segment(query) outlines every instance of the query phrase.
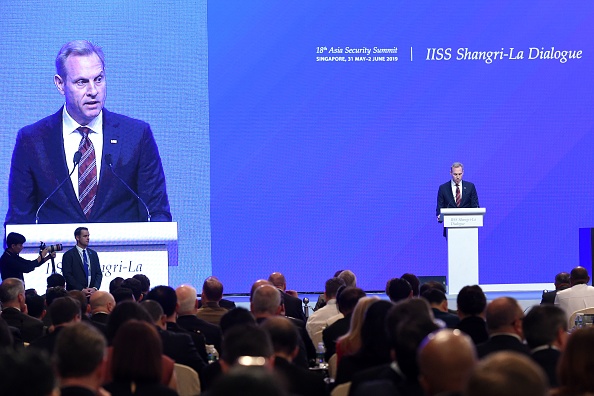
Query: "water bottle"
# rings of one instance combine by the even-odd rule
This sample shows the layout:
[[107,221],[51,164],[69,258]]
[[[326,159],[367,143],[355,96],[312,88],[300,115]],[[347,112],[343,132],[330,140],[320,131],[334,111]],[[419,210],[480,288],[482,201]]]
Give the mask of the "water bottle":
[[212,345],[206,345],[206,349],[208,358],[208,363],[210,364],[215,362],[219,360],[219,356],[218,352],[214,346]]
[[317,364],[320,369],[327,369],[328,365],[325,361],[325,351],[326,353],[325,347],[323,342],[319,342],[317,346],[317,351],[316,356]]
[[575,319],[575,328],[578,329],[583,327],[583,314],[579,313],[577,313]]

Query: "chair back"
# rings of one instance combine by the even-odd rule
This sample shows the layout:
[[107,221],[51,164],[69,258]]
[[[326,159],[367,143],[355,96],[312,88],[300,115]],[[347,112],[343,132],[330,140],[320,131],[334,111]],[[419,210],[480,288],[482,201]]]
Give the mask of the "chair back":
[[575,325],[575,321],[576,317],[578,314],[589,315],[593,315],[594,313],[594,307],[586,307],[588,308],[581,309],[574,312],[570,315],[568,322],[568,328],[570,329],[574,327]]
[[197,373],[195,370],[188,366],[176,363],[174,365],[174,369],[177,379],[177,391],[180,396],[195,396],[201,393],[200,381]]
[[351,382],[347,382],[336,386],[331,392],[331,396],[348,396],[351,385]]

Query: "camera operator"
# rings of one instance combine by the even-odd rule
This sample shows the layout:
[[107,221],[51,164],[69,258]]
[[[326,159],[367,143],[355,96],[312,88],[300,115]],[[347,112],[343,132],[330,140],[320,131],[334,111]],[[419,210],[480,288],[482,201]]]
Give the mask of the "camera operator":
[[40,251],[40,255],[35,260],[27,260],[19,256],[19,254],[23,249],[23,243],[27,240],[24,236],[18,233],[10,232],[6,238],[6,244],[7,248],[4,253],[0,258],[0,272],[2,280],[9,278],[17,278],[24,281],[23,273],[29,273],[52,257],[55,257],[55,252],[50,253],[50,247]]
[[66,280],[66,286],[67,290],[82,290],[88,296],[101,287],[102,275],[99,259],[96,251],[88,248],[90,240],[90,234],[88,228],[84,227],[78,227],[74,233],[77,245],[63,254],[62,261],[62,272]]

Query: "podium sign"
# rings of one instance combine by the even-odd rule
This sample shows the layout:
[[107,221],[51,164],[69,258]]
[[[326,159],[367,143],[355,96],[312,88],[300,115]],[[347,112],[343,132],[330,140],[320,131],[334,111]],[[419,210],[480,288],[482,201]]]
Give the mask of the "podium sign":
[[458,294],[461,288],[468,285],[479,285],[478,260],[478,228],[483,226],[483,217],[486,212],[486,208],[444,208],[439,212],[443,220],[444,227],[448,228],[447,238],[448,244],[448,294]]
[[[110,223],[6,225],[6,232],[16,232],[25,236],[27,240],[20,255],[27,259],[34,259],[38,256],[40,241],[48,245],[62,244],[64,249],[56,254],[54,261],[56,265],[56,272],[62,274],[61,265],[63,253],[75,246],[74,231],[77,227],[88,227],[90,235],[90,248],[97,251],[99,258],[103,275],[100,290],[108,291],[110,281],[117,277],[129,278],[137,274],[145,274],[150,280],[152,285],[165,285],[169,284],[168,275],[168,266],[177,266],[177,222],[144,222],[140,223]],[[29,274],[24,274],[26,288],[35,288],[40,295],[46,292],[47,278],[52,272],[52,265],[50,259]]]

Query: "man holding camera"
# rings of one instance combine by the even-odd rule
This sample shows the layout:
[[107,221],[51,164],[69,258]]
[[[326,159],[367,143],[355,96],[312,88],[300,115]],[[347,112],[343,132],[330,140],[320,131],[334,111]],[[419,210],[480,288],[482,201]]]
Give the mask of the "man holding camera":
[[66,282],[66,290],[82,290],[87,296],[100,288],[102,279],[102,273],[97,252],[89,248],[90,234],[88,228],[84,227],[78,227],[74,233],[75,238],[77,242],[76,246],[64,253],[62,260],[62,272]]
[[49,254],[49,247],[42,250],[37,258],[33,260],[27,260],[19,256],[19,254],[23,249],[23,244],[27,239],[21,234],[12,232],[7,235],[6,243],[7,248],[4,253],[0,258],[0,272],[2,280],[9,278],[17,278],[24,282],[23,273],[27,273],[31,272],[50,258],[55,256],[55,252]]

